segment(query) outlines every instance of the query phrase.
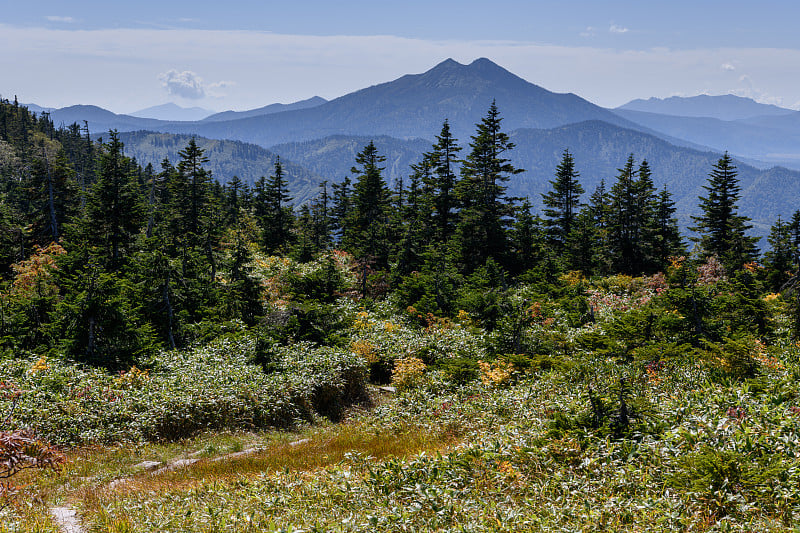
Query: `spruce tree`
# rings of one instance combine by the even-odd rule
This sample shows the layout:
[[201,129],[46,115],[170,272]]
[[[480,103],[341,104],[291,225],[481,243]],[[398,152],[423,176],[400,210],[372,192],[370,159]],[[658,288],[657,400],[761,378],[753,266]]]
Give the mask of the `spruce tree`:
[[745,235],[751,227],[747,222],[751,219],[738,214],[738,201],[740,197],[738,174],[729,154],[725,152],[715,165],[709,175],[708,183],[704,188],[708,194],[699,198],[702,215],[691,218],[697,225],[689,229],[700,234],[694,241],[699,242],[704,256],[717,256],[729,272],[740,269],[744,263],[754,260],[758,254],[756,246],[758,239]]
[[104,144],[98,163],[98,181],[93,185],[87,200],[86,219],[84,220],[82,233],[90,246],[94,246],[99,256],[103,258],[106,266],[112,269],[119,267],[124,257],[129,254],[134,245],[136,235],[142,227],[143,206],[138,187],[134,179],[132,162],[123,153],[123,145],[116,131],[110,131],[110,141]]
[[665,185],[657,197],[656,203],[654,231],[651,250],[656,270],[662,270],[666,268],[671,257],[685,255],[685,248],[677,220],[674,216],[676,211],[675,203]]
[[783,221],[779,215],[776,222],[771,228],[770,233],[768,237],[769,249],[764,255],[764,265],[767,270],[767,283],[770,289],[775,292],[782,290],[783,286],[795,274],[793,264],[795,252],[792,245],[791,224]]
[[461,209],[455,238],[456,258],[464,272],[471,272],[491,258],[503,264],[507,260],[508,244],[507,231],[514,213],[513,201],[505,196],[506,184],[510,177],[524,171],[514,167],[504,155],[514,147],[507,134],[501,131],[501,119],[496,105],[493,101],[487,114],[477,126],[477,134],[471,137],[470,153],[462,163],[461,172],[462,177],[456,188]]
[[552,191],[541,195],[545,206],[544,214],[547,218],[546,224],[548,229],[548,239],[558,252],[563,251],[572,229],[580,207],[580,196],[585,192],[578,180],[579,174],[575,169],[574,159],[568,150],[564,150],[560,164],[556,167],[555,179],[550,181]]
[[288,204],[292,201],[292,197],[288,194],[287,188],[288,184],[284,177],[282,165],[279,158],[275,162],[274,171],[265,184],[263,200],[264,205],[260,206],[263,214],[259,221],[262,227],[262,243],[266,252],[270,254],[276,253],[289,244],[291,237],[291,229],[293,225],[293,210]]
[[609,232],[609,244],[611,255],[612,266],[615,271],[630,274],[638,273],[639,255],[641,251],[639,245],[639,222],[637,180],[638,170],[634,168],[634,158],[632,153],[628,158],[624,167],[619,169],[617,179],[610,191]]
[[351,172],[356,175],[356,181],[353,189],[352,208],[347,220],[347,226],[344,232],[346,239],[345,246],[361,259],[375,264],[379,270],[388,266],[389,252],[389,238],[388,238],[390,194],[382,173],[384,168],[379,165],[386,160],[379,153],[373,142],[371,141],[356,157],[357,167],[353,166]]
[[461,150],[450,130],[449,123],[446,119],[431,151],[424,156],[422,164],[427,166],[421,176],[425,185],[432,195],[433,222],[437,230],[437,239],[441,242],[446,242],[452,235],[455,225],[455,211],[456,205],[455,190],[457,182],[456,168],[457,162],[457,155]]
[[205,229],[203,225],[207,219],[210,206],[210,187],[211,173],[202,166],[210,160],[204,154],[204,150],[198,147],[193,137],[185,148],[178,153],[181,159],[177,166],[178,171],[185,182],[186,189],[178,200],[183,206],[181,215],[185,220],[185,227],[188,233],[198,239]]

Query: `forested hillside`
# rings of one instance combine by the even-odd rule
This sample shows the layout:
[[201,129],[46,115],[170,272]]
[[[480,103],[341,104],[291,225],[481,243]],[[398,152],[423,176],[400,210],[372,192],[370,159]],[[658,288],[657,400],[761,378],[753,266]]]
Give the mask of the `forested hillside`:
[[[209,139],[187,135],[165,134],[140,131],[119,133],[119,137],[125,146],[126,155],[135,159],[144,166],[151,163],[154,168],[159,168],[163,160],[177,161],[181,151],[193,137],[196,143],[204,152],[209,160],[205,166],[214,179],[223,184],[229,183],[236,175],[242,183],[252,187],[262,176],[266,176],[273,169],[279,154],[254,145],[241,142]],[[291,183],[292,195],[301,203],[315,195],[319,184],[324,179],[319,175],[285,158],[282,164],[287,182]]]

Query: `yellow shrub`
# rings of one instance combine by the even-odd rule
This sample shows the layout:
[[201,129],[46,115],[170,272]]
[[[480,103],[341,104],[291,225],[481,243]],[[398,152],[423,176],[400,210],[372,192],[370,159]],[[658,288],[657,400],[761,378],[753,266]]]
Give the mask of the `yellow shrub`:
[[149,378],[149,370],[141,370],[134,366],[127,372],[121,372],[119,376],[114,380],[116,386],[121,388],[138,387],[144,384]]
[[378,355],[376,352],[376,347],[368,341],[362,340],[356,340],[350,344],[350,350],[364,359],[369,363],[376,363],[378,360]]
[[493,386],[501,386],[509,383],[515,371],[513,363],[500,361],[494,364],[482,361],[477,361],[481,372],[481,380],[484,385]]
[[37,374],[37,373],[46,371],[50,368],[47,362],[45,357],[41,357],[38,361],[36,361],[28,371],[28,373],[33,374]]
[[374,324],[369,319],[369,314],[365,311],[359,311],[356,315],[356,319],[353,326],[356,329],[366,329],[372,326]]
[[424,373],[426,366],[421,359],[415,357],[397,358],[392,375],[392,384],[399,390],[407,389],[412,387],[419,383]]

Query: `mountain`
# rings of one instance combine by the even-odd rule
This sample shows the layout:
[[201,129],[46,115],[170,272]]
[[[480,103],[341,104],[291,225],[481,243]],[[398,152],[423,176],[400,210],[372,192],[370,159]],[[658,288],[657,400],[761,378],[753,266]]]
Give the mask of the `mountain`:
[[[655,136],[597,121],[589,121],[546,130],[522,129],[510,133],[511,139],[516,145],[510,155],[515,165],[525,169],[525,173],[515,176],[509,186],[509,195],[529,196],[536,207],[541,208],[541,193],[547,192],[564,149],[568,148],[573,155],[580,179],[588,196],[604,178],[607,189],[611,186],[629,154],[633,154],[637,163],[646,158],[651,167],[655,184],[658,188],[666,184],[675,201],[681,225],[685,228],[691,224],[690,216],[699,214],[698,197],[707,193],[703,189],[710,171],[721,155],[713,152],[705,152],[672,145]],[[800,197],[800,172],[778,167],[762,170],[737,161],[741,190],[740,212],[753,219],[753,234],[765,237],[779,214],[787,220],[798,207],[796,199]],[[767,243],[762,239],[761,246]]]
[[148,118],[169,121],[199,121],[215,113],[209,110],[198,107],[185,108],[173,103],[167,103],[160,105],[146,108],[129,114],[129,116],[140,118]]
[[[517,145],[507,155],[517,167],[525,169],[523,173],[513,177],[507,185],[509,196],[528,197],[536,209],[541,212],[541,194],[549,191],[556,167],[560,162],[564,149],[569,149],[573,156],[588,198],[603,178],[609,189],[630,153],[638,160],[647,159],[653,171],[653,177],[657,186],[667,185],[675,200],[681,225],[684,229],[692,225],[690,216],[699,214],[698,201],[712,166],[722,157],[720,153],[696,150],[671,144],[656,136],[598,121],[586,121],[550,129],[520,129],[510,132],[511,140]],[[271,150],[334,182],[339,182],[350,173],[355,156],[370,140],[374,140],[380,154],[386,156],[384,175],[390,184],[401,177],[406,179],[410,173],[409,165],[420,161],[422,153],[431,149],[431,142],[422,140],[402,140],[384,136],[375,138],[337,135],[321,139],[273,146]],[[787,219],[797,208],[795,199],[800,197],[800,173],[779,167],[763,170],[737,161],[742,190],[741,212],[754,220],[753,234],[765,237],[778,214]]]
[[327,100],[318,96],[288,104],[275,103],[259,108],[240,112],[234,111],[226,111],[214,114],[204,118],[203,121],[214,122],[246,118],[300,109],[305,109],[324,104]]
[[[268,176],[274,171],[274,164],[278,155],[259,146],[235,141],[216,140],[199,137],[194,137],[198,146],[205,151],[205,155],[210,160],[203,166],[212,172],[212,177],[225,184],[235,175],[250,186],[261,176]],[[124,145],[125,154],[136,159],[142,165],[152,164],[156,172],[160,171],[162,161],[167,158],[176,165],[180,159],[178,152],[187,146],[192,136],[137,131],[120,133],[119,136]],[[316,195],[318,185],[323,179],[299,165],[281,158],[287,181],[291,184],[290,191],[297,205]]]
[[423,74],[407,75],[396,80],[357,91],[314,107],[233,120],[192,123],[163,123],[154,128],[158,131],[195,134],[210,138],[226,138],[255,143],[266,147],[281,143],[303,141],[339,134],[371,136],[388,135],[399,138],[432,138],[439,133],[443,120],[449,119],[452,132],[461,139],[468,139],[474,132],[474,126],[486,113],[493,100],[497,102],[507,130],[523,127],[551,127],[584,120],[595,119],[630,127],[636,126],[612,112],[591,103],[573,94],[557,94],[530,83],[486,59],[479,59],[466,66],[449,58]]
[[720,152],[726,150],[740,158],[748,158],[774,165],[782,165],[800,170],[800,113],[793,112],[789,115],[770,117],[756,122],[752,119],[729,121],[703,117],[683,117],[636,111],[617,109],[616,113],[625,118],[640,125],[673,137],[684,139]]
[[50,116],[56,126],[62,125],[67,126],[76,123],[82,125],[84,121],[88,122],[89,128],[92,133],[102,133],[107,132],[111,129],[116,129],[120,131],[151,130],[156,130],[160,125],[169,123],[154,119],[134,117],[129,115],[116,114],[110,111],[94,105],[75,105],[50,111]]
[[[467,65],[448,59],[422,74],[407,75],[393,81],[366,88],[323,103],[317,98],[286,105],[279,104],[244,112],[228,112],[217,114],[197,122],[168,122],[115,114],[92,106],[75,106],[54,111],[54,120],[66,124],[88,120],[91,132],[103,132],[113,128],[123,131],[145,130],[197,135],[209,138],[231,139],[254,143],[266,147],[281,143],[306,141],[336,135],[376,136],[386,135],[398,138],[433,138],[440,131],[443,120],[448,119],[453,133],[458,138],[466,140],[474,133],[475,126],[485,115],[492,101],[497,102],[506,130],[525,127],[546,128],[587,120],[599,120],[652,133],[657,133],[634,123],[609,110],[597,106],[573,94],[554,93],[520,78],[483,57]],[[663,135],[670,142],[688,145],[692,143]]]
[[636,99],[615,109],[654,113],[666,115],[689,117],[708,117],[727,121],[744,119],[763,116],[779,116],[793,113],[792,110],[772,105],[758,103],[751,99],[728,94],[716,96],[708,95],[701,95],[690,97],[681,97],[675,96],[663,99],[654,97],[647,99]]
[[40,114],[43,112],[49,112],[53,111],[53,108],[45,108],[35,104],[19,104],[22,106],[26,107],[31,113]]
[[345,176],[352,176],[351,169],[354,165],[356,155],[372,140],[381,155],[387,158],[380,166],[384,167],[383,175],[389,184],[393,184],[399,179],[406,179],[410,173],[410,165],[419,162],[423,153],[431,150],[431,142],[421,139],[403,140],[387,136],[370,137],[337,135],[319,139],[271,146],[269,150],[278,154],[283,158],[296,162],[316,175],[324,176],[334,182],[340,182]]

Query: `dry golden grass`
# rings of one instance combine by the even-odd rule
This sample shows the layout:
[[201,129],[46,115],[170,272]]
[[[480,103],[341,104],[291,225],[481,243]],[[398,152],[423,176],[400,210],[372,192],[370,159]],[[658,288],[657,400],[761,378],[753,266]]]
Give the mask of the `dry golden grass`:
[[[411,426],[394,431],[380,430],[358,423],[328,427],[298,440],[285,438],[251,454],[214,461],[208,458],[188,467],[153,475],[141,473],[112,492],[121,493],[160,491],[167,489],[188,489],[200,481],[229,481],[237,477],[255,475],[271,471],[311,471],[339,463],[345,459],[345,455],[354,452],[379,459],[390,457],[405,457],[423,452],[441,450],[453,444],[458,438],[458,432],[453,430],[430,434]],[[111,491],[105,490],[109,497]]]
[[[88,447],[67,451],[68,463],[61,472],[45,473],[29,472],[20,480],[25,487],[24,499],[29,503],[19,504],[17,514],[32,531],[57,531],[47,515],[47,508],[55,504],[76,506],[96,524],[103,523],[104,507],[117,498],[173,491],[188,491],[200,484],[212,481],[227,482],[271,472],[298,471],[312,472],[344,461],[346,454],[353,452],[379,459],[410,456],[424,452],[441,451],[455,444],[460,436],[458,428],[445,428],[433,434],[410,424],[404,427],[383,428],[361,421],[353,421],[310,428],[298,433],[270,432],[259,434],[218,434],[202,436],[182,443],[123,445],[108,447]],[[167,464],[190,455],[200,458],[199,462],[187,467],[156,474],[136,470],[132,467],[143,460],[155,460]],[[126,528],[117,518],[106,530],[122,531]],[[231,454],[253,447],[258,448],[256,452],[227,458]],[[111,482],[119,479],[126,480],[111,487]]]

